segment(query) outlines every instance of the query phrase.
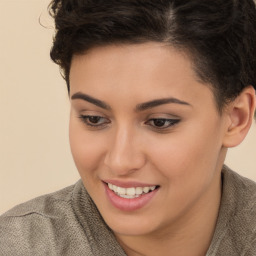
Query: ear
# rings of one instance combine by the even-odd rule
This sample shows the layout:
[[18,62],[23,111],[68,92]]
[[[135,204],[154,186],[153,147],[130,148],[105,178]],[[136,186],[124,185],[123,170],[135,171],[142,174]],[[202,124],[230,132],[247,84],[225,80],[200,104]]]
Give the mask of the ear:
[[255,110],[256,102],[255,91],[252,86],[248,86],[243,90],[235,100],[231,102],[227,108],[227,114],[229,119],[229,123],[225,134],[223,142],[223,146],[228,148],[230,147],[234,147],[240,144],[246,136],[251,126],[253,119]]

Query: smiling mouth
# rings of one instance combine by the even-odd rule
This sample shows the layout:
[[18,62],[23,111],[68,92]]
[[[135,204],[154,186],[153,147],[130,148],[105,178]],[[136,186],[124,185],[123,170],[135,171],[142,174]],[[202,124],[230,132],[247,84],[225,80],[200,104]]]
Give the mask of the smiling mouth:
[[120,197],[124,198],[129,199],[137,198],[141,196],[149,193],[160,187],[158,185],[154,186],[146,187],[133,187],[125,188],[114,185],[110,183],[107,183],[107,185],[109,188],[111,190],[117,195]]

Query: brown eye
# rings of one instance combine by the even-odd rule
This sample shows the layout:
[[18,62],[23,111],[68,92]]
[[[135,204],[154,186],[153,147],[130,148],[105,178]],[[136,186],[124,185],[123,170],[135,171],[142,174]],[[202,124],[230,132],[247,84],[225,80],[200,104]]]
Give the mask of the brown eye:
[[176,124],[181,120],[177,119],[173,119],[157,118],[153,118],[155,119],[151,119],[146,122],[146,124],[150,125],[151,126],[156,129],[165,129],[170,127]]
[[100,127],[106,125],[111,122],[107,119],[107,118],[99,116],[80,115],[79,117],[82,121],[84,123],[88,126],[95,127],[95,128]]
[[101,119],[101,117],[97,116],[90,116],[89,118],[88,116],[88,121],[93,124],[95,124],[99,123],[99,122]]
[[166,120],[164,119],[153,119],[153,122],[154,126],[159,127],[161,127],[165,125],[166,124]]

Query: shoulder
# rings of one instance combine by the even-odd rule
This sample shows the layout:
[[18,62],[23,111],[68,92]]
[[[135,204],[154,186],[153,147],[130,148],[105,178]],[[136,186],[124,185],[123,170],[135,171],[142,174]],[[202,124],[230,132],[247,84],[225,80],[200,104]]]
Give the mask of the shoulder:
[[256,255],[256,184],[255,182],[236,173],[228,169],[227,174],[227,182],[231,184],[226,185],[229,190],[225,191],[231,195],[228,197],[230,204],[231,218],[228,223],[229,235],[232,236],[237,248],[241,255]]
[[58,191],[38,197],[24,203],[18,205],[14,207],[5,213],[1,216],[0,217],[1,220],[10,217],[20,217],[33,214],[38,215],[36,214],[41,215],[50,217],[50,216],[55,214],[57,209],[59,210],[59,206],[62,205],[67,207],[70,204],[72,196],[72,193],[75,185],[74,185],[67,187]]
[[230,212],[233,216],[238,216],[242,215],[246,213],[250,216],[250,223],[254,222],[256,227],[256,224],[256,182],[253,181],[247,178],[242,176],[225,166],[223,169],[223,191],[222,200],[223,204],[227,205]]
[[216,251],[220,254],[208,254],[211,255],[221,255],[227,253],[230,255],[247,255],[249,256],[256,255],[256,184],[255,182],[244,177],[229,169],[228,167],[224,166],[222,173],[223,181],[223,189],[220,210],[212,245],[211,251]]
[[[85,241],[79,241],[79,230],[81,230],[80,225],[72,208],[73,194],[74,189],[82,186],[80,181],[73,185],[51,194],[44,195],[17,206],[0,216],[0,242],[1,246],[0,255],[37,255],[35,252],[41,251],[42,255],[56,255],[57,250],[60,256],[63,247],[75,246],[82,242],[86,244]],[[67,233],[72,235],[72,232],[77,233],[78,238],[69,242]],[[68,242],[71,245],[64,244]],[[67,255],[72,255],[71,253]]]
[[230,169],[229,167],[225,166],[224,166],[222,171],[224,179],[224,182],[226,179],[226,182],[231,183],[236,186],[243,188],[247,188],[250,195],[251,193],[256,195],[256,182],[245,177]]

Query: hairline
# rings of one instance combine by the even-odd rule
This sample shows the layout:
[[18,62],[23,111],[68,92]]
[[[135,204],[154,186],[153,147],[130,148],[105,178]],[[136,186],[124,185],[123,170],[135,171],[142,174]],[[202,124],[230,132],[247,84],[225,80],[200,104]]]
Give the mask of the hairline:
[[185,44],[177,43],[170,43],[170,37],[166,40],[150,40],[146,38],[140,38],[140,40],[129,40],[119,41],[117,40],[113,42],[104,42],[98,43],[79,52],[74,52],[71,57],[70,61],[70,65],[69,67],[66,81],[68,90],[68,94],[70,95],[70,73],[72,62],[74,56],[80,56],[85,55],[97,48],[116,46],[121,46],[136,45],[150,43],[154,42],[159,43],[166,47],[170,47],[174,49],[181,54],[185,56],[190,60],[191,66],[193,70],[195,75],[195,79],[200,83],[208,87],[212,91],[214,98],[215,105],[219,115],[221,115],[226,105],[235,99],[232,99],[228,102],[220,102],[220,98],[218,90],[214,86],[214,82],[205,81],[200,75],[199,70],[199,65],[195,62],[196,58],[200,56],[197,50],[190,47]]

